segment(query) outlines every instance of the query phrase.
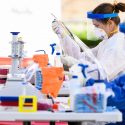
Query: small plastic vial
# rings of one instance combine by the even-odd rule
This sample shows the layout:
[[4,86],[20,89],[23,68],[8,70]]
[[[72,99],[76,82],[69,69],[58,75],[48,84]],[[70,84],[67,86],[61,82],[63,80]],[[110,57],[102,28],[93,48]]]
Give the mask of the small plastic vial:
[[76,89],[81,87],[81,84],[80,83],[77,75],[73,75],[71,80],[69,82],[70,89],[71,91],[75,89],[76,91]]
[[35,74],[35,87],[39,90],[43,89],[42,88],[42,73],[40,68],[38,68]]
[[57,67],[63,67],[63,65],[61,61],[61,56],[60,52],[57,52],[54,59],[54,65]]

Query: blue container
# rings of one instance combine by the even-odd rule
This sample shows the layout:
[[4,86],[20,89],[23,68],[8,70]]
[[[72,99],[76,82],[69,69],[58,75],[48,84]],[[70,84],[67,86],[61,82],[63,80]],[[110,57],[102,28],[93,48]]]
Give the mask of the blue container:
[[103,94],[76,94],[74,98],[74,111],[77,112],[89,112],[91,113],[94,112],[92,113],[97,112],[104,112],[105,110],[105,98]]

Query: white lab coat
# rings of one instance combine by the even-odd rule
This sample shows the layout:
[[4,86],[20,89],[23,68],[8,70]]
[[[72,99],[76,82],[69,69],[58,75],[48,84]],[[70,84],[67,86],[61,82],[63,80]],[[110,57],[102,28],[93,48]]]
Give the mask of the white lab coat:
[[[119,32],[118,32],[108,39],[104,40],[98,44],[95,48],[91,49],[93,53],[97,59],[103,67],[106,73],[109,80],[113,79],[117,74],[122,72],[125,71],[125,35],[123,33]],[[64,49],[64,50],[68,56],[71,56],[79,60],[81,61],[79,62],[85,63],[85,61],[90,61],[85,58],[85,54],[84,52],[80,52],[80,50],[79,46],[75,43],[74,43],[72,39],[67,36],[62,40],[63,42],[61,43]]]

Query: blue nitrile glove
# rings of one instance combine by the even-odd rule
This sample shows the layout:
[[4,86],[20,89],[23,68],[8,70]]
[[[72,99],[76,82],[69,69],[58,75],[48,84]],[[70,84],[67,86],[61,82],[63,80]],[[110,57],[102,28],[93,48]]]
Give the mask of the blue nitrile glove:
[[95,82],[95,80],[91,78],[87,80],[85,86],[92,86]]
[[124,74],[120,76],[119,76],[115,79],[113,80],[117,85],[121,87],[125,86],[125,74]]
[[125,109],[125,88],[117,85],[114,80],[113,82],[112,80],[112,82],[107,83],[111,86],[110,87],[114,93],[116,95],[114,96],[110,96],[107,101],[107,105],[110,106],[115,106],[119,109]]

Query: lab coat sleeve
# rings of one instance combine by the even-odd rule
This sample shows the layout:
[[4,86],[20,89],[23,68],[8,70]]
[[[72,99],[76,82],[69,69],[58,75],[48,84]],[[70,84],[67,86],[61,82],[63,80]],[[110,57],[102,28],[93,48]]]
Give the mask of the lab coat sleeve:
[[67,35],[63,38],[62,37],[61,44],[65,54],[69,56],[73,57],[77,59],[79,59],[81,54],[80,49],[80,48],[76,42],[75,44],[75,42],[72,38]]
[[97,56],[97,52],[98,52],[99,45],[97,45],[97,46],[91,49],[91,50],[95,57]]
[[[65,37],[61,38],[62,40],[61,39],[61,44],[65,54],[69,56],[71,56],[77,59],[81,59],[82,58],[83,59],[87,56],[85,52],[81,52],[80,49],[79,45],[70,37],[67,35]],[[98,45],[97,47],[90,49],[95,56],[97,55]]]
[[103,67],[109,79],[110,80],[117,76],[117,74],[124,70],[125,64],[125,54],[124,56],[125,52],[123,52],[123,51],[119,49],[120,50],[116,49],[118,50],[112,49],[108,49],[110,50],[105,51],[102,56],[99,60],[100,63]]
[[[90,57],[92,59],[94,56],[96,58],[99,46],[100,45],[95,46],[97,47],[91,48],[88,50],[94,55],[92,57],[90,56],[86,53],[87,49],[83,52],[80,54],[80,59],[83,59],[87,61],[90,61]],[[90,55],[91,55],[91,54],[90,53]]]

